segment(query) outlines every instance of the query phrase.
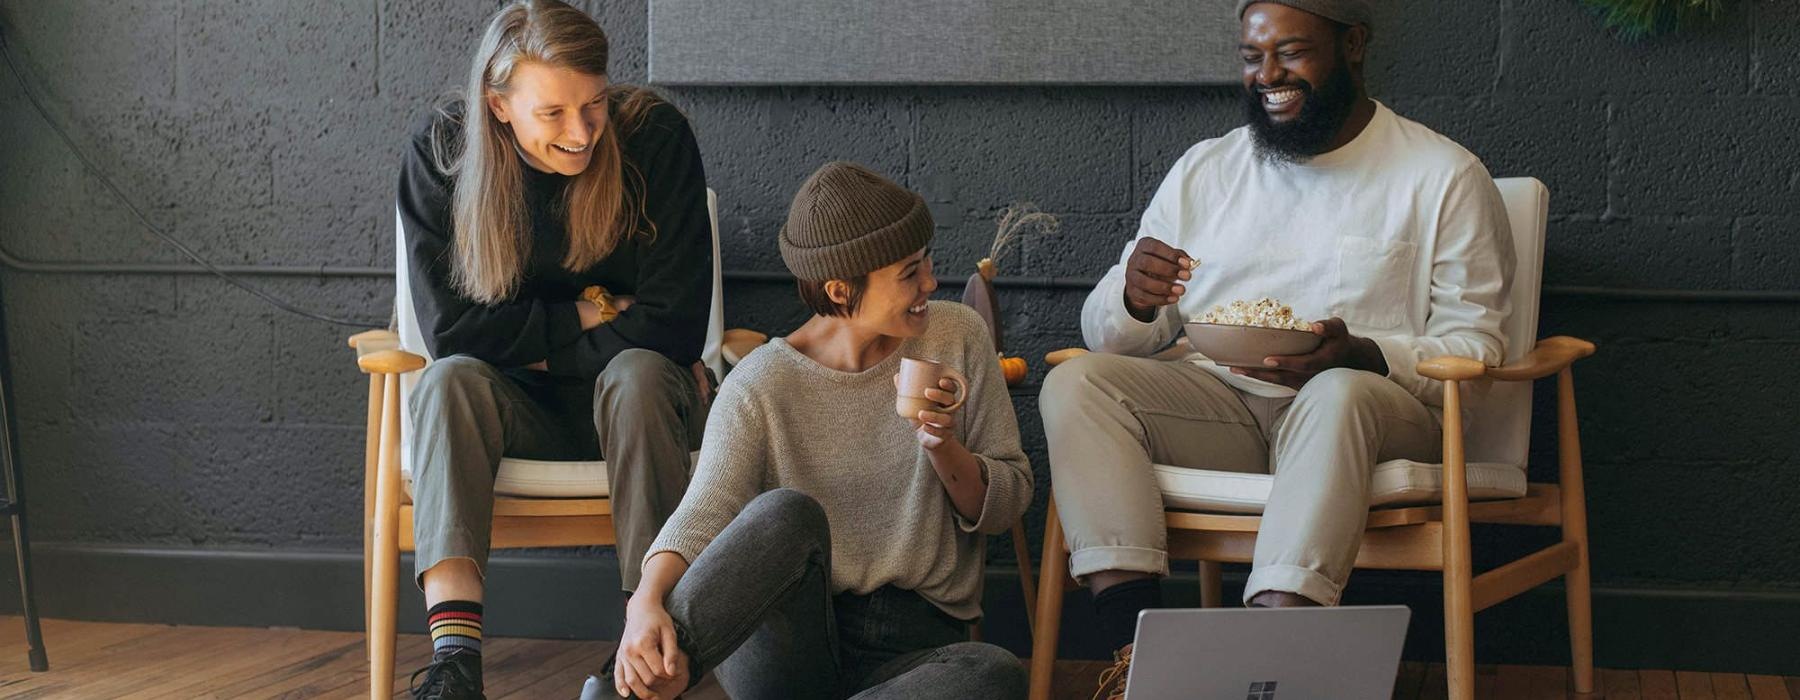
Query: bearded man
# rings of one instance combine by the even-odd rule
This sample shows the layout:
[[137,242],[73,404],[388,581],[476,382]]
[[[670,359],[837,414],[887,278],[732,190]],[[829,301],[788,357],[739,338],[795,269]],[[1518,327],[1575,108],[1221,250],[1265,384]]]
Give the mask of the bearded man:
[[[1440,134],[1398,115],[1366,94],[1363,71],[1372,31],[1367,0],[1243,0],[1239,7],[1246,126],[1193,146],[1175,163],[1144,213],[1138,233],[1084,303],[1081,328],[1092,353],[1064,363],[1047,376],[1041,398],[1055,496],[1071,552],[1070,573],[1090,588],[1103,632],[1126,666],[1138,611],[1160,605],[1159,579],[1169,574],[1163,507],[1151,464],[1274,475],[1244,599],[1251,606],[1336,605],[1356,557],[1368,512],[1373,465],[1391,459],[1441,461],[1441,384],[1416,373],[1422,359],[1455,354],[1497,366],[1505,355],[1502,330],[1514,262],[1504,204],[1488,172],[1475,156]],[[1267,358],[1259,368],[1225,368],[1197,355],[1170,362],[1149,357],[1175,342],[1185,322],[1216,306],[1265,297],[1283,300],[1323,339],[1316,352]]]

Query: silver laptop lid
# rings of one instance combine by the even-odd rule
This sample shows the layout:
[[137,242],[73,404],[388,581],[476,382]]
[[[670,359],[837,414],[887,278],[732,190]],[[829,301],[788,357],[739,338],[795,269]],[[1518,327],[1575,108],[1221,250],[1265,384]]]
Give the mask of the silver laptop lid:
[[1410,612],[1405,606],[1373,606],[1369,607],[1168,609],[1143,611],[1139,617],[1125,700],[1313,700],[1323,698],[1343,700],[1386,700],[1391,698]]

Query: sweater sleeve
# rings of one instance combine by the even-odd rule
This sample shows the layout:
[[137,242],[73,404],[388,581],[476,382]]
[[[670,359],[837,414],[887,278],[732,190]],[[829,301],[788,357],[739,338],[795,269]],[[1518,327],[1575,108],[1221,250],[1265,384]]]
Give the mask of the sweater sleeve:
[[1430,310],[1423,334],[1373,337],[1389,368],[1388,377],[1429,406],[1443,405],[1443,383],[1418,375],[1417,364],[1422,361],[1441,356],[1461,356],[1496,367],[1507,357],[1502,323],[1510,312],[1510,286],[1516,263],[1504,204],[1499,191],[1483,166],[1476,162],[1452,177],[1439,210],[1430,287]]
[[1015,411],[986,326],[972,310],[959,304],[945,303],[945,310],[954,310],[963,337],[965,364],[963,368],[970,385],[961,421],[963,445],[981,461],[987,473],[987,490],[980,517],[972,523],[959,514],[955,516],[963,532],[999,534],[1007,531],[1032,503],[1033,473],[1022,448]]
[[569,332],[567,325],[574,317],[573,306],[558,314],[552,336],[573,339],[549,350],[548,369],[555,375],[596,377],[617,354],[633,348],[653,350],[684,367],[700,359],[707,332],[713,292],[712,226],[709,214],[704,170],[695,136],[685,118],[670,104],[657,105],[627,143],[628,179],[634,165],[643,178],[644,216],[653,227],[649,242],[642,247],[634,304],[609,322],[585,332]]
[[1184,168],[1179,163],[1165,178],[1141,219],[1138,235],[1126,244],[1119,261],[1107,271],[1085,301],[1081,316],[1081,326],[1085,343],[1093,351],[1135,356],[1149,356],[1170,343],[1181,330],[1182,325],[1177,305],[1169,305],[1156,308],[1150,322],[1142,321],[1131,315],[1124,302],[1126,267],[1138,239],[1153,238],[1177,247],[1180,239],[1175,223],[1182,220],[1180,209],[1182,205],[1181,185]]
[[[662,551],[674,552],[691,564],[696,558],[761,490],[767,465],[764,436],[768,431],[761,406],[745,390],[746,382],[734,374],[735,381],[724,382],[708,417],[700,455],[689,486],[676,510],[664,524],[645,556],[644,561]],[[752,358],[747,358],[737,370],[743,373]]]
[[523,299],[487,305],[475,303],[454,290],[450,282],[451,248],[454,232],[452,217],[452,178],[437,167],[434,142],[438,139],[456,140],[456,117],[433,114],[421,120],[402,158],[396,209],[405,239],[412,302],[428,349],[433,358],[463,353],[500,367],[520,367],[548,358],[551,309],[541,300]]

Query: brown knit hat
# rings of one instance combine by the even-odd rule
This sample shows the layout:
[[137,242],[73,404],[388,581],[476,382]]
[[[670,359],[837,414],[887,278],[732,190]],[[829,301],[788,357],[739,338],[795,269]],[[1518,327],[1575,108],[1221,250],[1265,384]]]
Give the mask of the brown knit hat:
[[1372,26],[1372,4],[1367,0],[1240,0],[1236,15],[1241,19],[1250,5],[1260,2],[1270,2],[1291,7],[1317,15],[1344,25],[1354,26],[1359,25]]
[[799,279],[817,282],[833,279],[852,279],[895,262],[927,246],[934,233],[934,223],[922,197],[860,165],[844,162],[830,162],[820,167],[799,187],[779,236],[780,253],[789,270]]

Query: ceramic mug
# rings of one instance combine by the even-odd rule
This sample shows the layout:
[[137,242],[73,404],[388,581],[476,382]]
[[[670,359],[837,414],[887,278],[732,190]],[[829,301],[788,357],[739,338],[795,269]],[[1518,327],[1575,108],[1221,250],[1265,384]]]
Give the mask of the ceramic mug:
[[[921,358],[903,357],[895,381],[897,391],[896,414],[918,424],[917,414],[921,411],[932,411],[949,414],[957,410],[966,402],[968,390],[968,380],[961,372],[940,362]],[[942,389],[940,382],[947,378],[955,384],[954,401],[948,405],[942,405],[925,397],[925,390],[935,388]]]

